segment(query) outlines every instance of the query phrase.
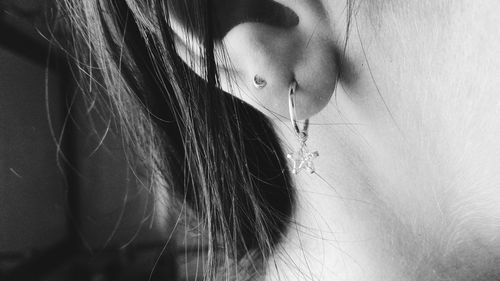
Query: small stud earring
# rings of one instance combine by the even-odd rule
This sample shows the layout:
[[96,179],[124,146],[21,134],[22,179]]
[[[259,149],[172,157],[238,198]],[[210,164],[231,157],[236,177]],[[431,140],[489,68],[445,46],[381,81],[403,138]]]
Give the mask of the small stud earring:
[[253,83],[255,87],[255,88],[260,89],[264,88],[267,85],[267,81],[265,79],[258,75],[255,75],[253,79]]

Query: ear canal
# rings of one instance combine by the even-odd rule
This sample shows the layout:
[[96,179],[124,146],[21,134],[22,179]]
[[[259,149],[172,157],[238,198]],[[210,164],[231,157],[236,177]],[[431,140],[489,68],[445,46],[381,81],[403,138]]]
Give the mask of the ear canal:
[[221,38],[225,35],[234,27],[239,24],[249,22],[261,23],[281,28],[290,28],[299,25],[299,18],[293,10],[281,4],[271,0],[215,0],[216,4],[214,8],[215,18],[215,25],[216,37]]
[[[242,23],[251,22],[262,23],[273,26],[283,28],[290,28],[299,25],[299,18],[293,10],[283,5],[272,0],[212,0],[212,5],[209,10],[212,14],[212,27],[215,40],[220,40],[234,27]],[[194,13],[194,2],[199,0],[191,0],[187,1],[177,0],[171,0],[170,4],[172,14],[182,25],[190,30],[197,36],[201,36],[202,32],[202,26],[193,21],[196,17]]]

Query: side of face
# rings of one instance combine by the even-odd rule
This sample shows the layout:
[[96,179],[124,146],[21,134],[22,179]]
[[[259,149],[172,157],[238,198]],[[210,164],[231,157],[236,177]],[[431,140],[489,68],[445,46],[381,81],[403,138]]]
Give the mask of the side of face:
[[[293,10],[301,20],[297,26],[284,28],[253,22],[244,22],[231,29],[222,40],[227,60],[220,60],[223,89],[257,108],[272,118],[289,146],[293,146],[294,137],[282,116],[288,116],[287,90],[292,79],[296,79],[299,85],[297,104],[300,119],[311,119],[309,146],[321,150],[315,169],[322,178],[298,178],[298,181],[318,189],[335,187],[335,192],[360,202],[370,202],[366,206],[350,204],[343,210],[335,209],[335,213],[374,223],[367,234],[377,237],[370,260],[396,260],[394,268],[411,281],[419,276],[432,279],[445,276],[459,280],[473,276],[500,274],[494,265],[500,256],[500,242],[497,234],[500,230],[500,179],[500,39],[500,4],[494,0],[485,0],[478,3],[461,0],[352,1],[351,6],[344,0],[275,0],[280,4]],[[266,79],[267,86],[257,90],[252,84],[256,74]],[[315,197],[324,203],[323,213],[333,212],[332,202],[327,197]],[[190,62],[189,49],[183,57]],[[386,270],[382,262],[378,267]]]
[[[338,124],[311,127],[310,146],[322,147],[322,158],[318,158],[317,169],[342,195],[372,203],[369,208],[354,204],[350,212],[357,213],[358,218],[377,222],[372,234],[381,237],[376,248],[381,258],[396,260],[398,269],[411,281],[410,273],[431,279],[445,276],[459,280],[468,280],[500,275],[496,262],[500,254],[499,226],[500,218],[500,103],[500,20],[497,15],[500,10],[498,1],[483,1],[479,4],[466,1],[362,1],[359,5],[352,27],[345,59],[351,66],[350,79],[340,80],[334,98],[323,111],[311,119],[312,124]],[[333,1],[323,1],[330,15],[339,16]],[[334,30],[339,26],[332,24]]]

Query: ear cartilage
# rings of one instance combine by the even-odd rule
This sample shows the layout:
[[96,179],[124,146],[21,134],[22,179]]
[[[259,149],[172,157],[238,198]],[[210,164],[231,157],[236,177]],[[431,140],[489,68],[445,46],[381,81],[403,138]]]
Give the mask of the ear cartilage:
[[255,87],[255,88],[260,89],[264,88],[267,85],[267,81],[265,79],[258,75],[255,75],[253,79],[253,83]]

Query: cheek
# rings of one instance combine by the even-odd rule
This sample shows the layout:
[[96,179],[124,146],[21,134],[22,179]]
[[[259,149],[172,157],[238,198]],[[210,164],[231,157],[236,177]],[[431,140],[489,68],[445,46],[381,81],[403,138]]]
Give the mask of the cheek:
[[338,157],[350,159],[350,163],[360,163],[357,167],[347,166],[345,173],[366,181],[354,185],[353,193],[384,207],[377,213],[364,213],[387,223],[382,235],[390,237],[386,241],[408,241],[397,245],[399,251],[406,259],[430,257],[429,272],[433,266],[452,267],[452,262],[468,264],[471,269],[482,270],[480,264],[471,260],[473,255],[486,264],[500,255],[500,156],[500,60],[498,56],[500,34],[487,23],[478,21],[476,15],[459,15],[463,24],[448,26],[432,22],[413,28],[401,24],[397,31],[388,25],[378,26],[378,30],[360,28],[364,47],[352,43],[349,48],[351,56],[363,58],[356,63],[358,80],[340,93],[348,102],[337,104],[346,120],[359,125],[342,140],[351,147],[350,152]]

